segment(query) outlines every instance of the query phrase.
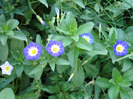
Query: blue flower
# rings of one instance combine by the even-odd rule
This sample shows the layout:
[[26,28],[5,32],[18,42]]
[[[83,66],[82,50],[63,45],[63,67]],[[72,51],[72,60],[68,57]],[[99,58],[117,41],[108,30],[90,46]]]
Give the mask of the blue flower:
[[62,41],[56,41],[50,40],[50,41],[47,46],[46,49],[49,54],[54,57],[56,57],[62,55],[64,52],[64,47]]
[[36,16],[37,18],[44,27],[46,24],[39,15]]
[[21,31],[19,27],[15,27],[17,28],[20,33]]
[[93,43],[93,37],[91,33],[84,33],[78,36],[81,37],[85,39],[87,41],[92,45]]
[[113,50],[116,55],[119,56],[123,56],[127,54],[128,52],[128,47],[129,47],[127,43],[127,42],[119,40],[117,40],[115,45],[113,46]]
[[56,14],[58,15],[60,11],[59,10],[56,6],[55,8]]
[[67,82],[71,82],[69,81],[73,78],[74,74],[75,73],[72,73],[69,78]]
[[23,49],[24,54],[26,59],[29,60],[35,60],[39,58],[41,54],[42,50],[42,46],[37,44],[33,42],[29,42],[31,43],[26,47]]

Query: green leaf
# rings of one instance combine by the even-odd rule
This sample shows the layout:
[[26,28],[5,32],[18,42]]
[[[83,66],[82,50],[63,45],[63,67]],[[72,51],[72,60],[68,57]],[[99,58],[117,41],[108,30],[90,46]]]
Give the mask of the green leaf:
[[63,45],[64,47],[68,46],[72,43],[72,39],[68,37],[64,37],[66,38],[62,39]]
[[7,78],[9,79],[4,82],[0,84],[0,89],[4,88],[4,87],[12,82],[16,77],[16,75],[11,76],[10,78]]
[[25,93],[21,95],[15,97],[15,99],[36,99],[36,94],[34,93]]
[[24,73],[22,73],[22,76],[20,77],[22,77],[19,84],[19,90],[20,92],[29,87],[30,83],[30,79],[31,79],[29,76]]
[[112,27],[109,32],[109,36],[111,39],[111,36],[113,40],[117,39],[118,40],[125,40],[126,34],[125,36],[125,32],[121,29],[119,29]]
[[119,71],[115,68],[113,68],[112,77],[114,81],[119,82],[122,80],[122,77]]
[[24,40],[27,41],[27,38],[24,33],[18,31],[14,31],[14,35],[13,35],[9,37],[20,40]]
[[8,36],[13,36],[14,34],[14,32],[13,31],[9,31],[5,34]]
[[71,12],[68,12],[66,16],[66,19],[62,20],[61,24],[55,28],[57,29],[57,30],[67,35],[71,35],[74,34],[77,29],[77,24],[76,20]]
[[93,50],[88,52],[87,53],[87,54],[93,56],[98,54],[101,55],[107,55],[108,52],[106,48],[102,45],[98,43],[94,43],[92,44]]
[[62,41],[63,43],[64,48],[65,47],[71,44],[72,43],[72,39],[69,37],[62,36],[57,35],[51,39],[57,41]]
[[3,99],[15,99],[15,96],[11,88],[7,88],[3,89],[0,93],[0,98]]
[[[117,37],[116,36],[116,31],[117,33],[116,28],[112,27],[109,32],[109,37],[111,38],[114,33],[115,35],[112,37]],[[115,39],[117,38],[113,38]]]
[[132,32],[128,32],[126,35],[126,40],[132,44],[133,44],[133,38],[132,40],[133,34]]
[[57,65],[57,69],[58,73],[62,73],[63,72],[69,67],[71,66],[65,65]]
[[123,87],[127,87],[131,86],[131,83],[126,79],[122,79],[118,84]]
[[127,79],[129,81],[133,81],[133,69],[129,70],[128,71],[124,73],[123,78],[123,79]]
[[7,80],[4,78],[0,78],[0,83],[5,82]]
[[73,68],[77,62],[78,57],[79,55],[79,51],[77,47],[75,46],[73,46],[68,53],[68,58],[70,63]]
[[0,35],[0,40],[3,46],[5,46],[7,43],[8,36],[6,35]]
[[52,95],[47,98],[49,99],[57,99],[57,96],[53,95]]
[[66,25],[65,22],[63,22],[58,26],[55,28],[60,32],[64,33],[65,35],[69,35],[70,34],[70,30],[69,29]]
[[105,65],[103,67],[101,74],[104,74],[102,75],[109,73],[111,73],[114,66],[114,65],[111,60],[107,61],[106,61]]
[[127,27],[128,28],[124,31],[127,33],[131,33],[133,30],[133,26],[131,26]]
[[22,53],[23,51],[24,46],[24,42],[20,40],[14,39],[12,39],[10,43],[11,50],[16,51]]
[[0,27],[0,34],[4,33],[3,27]]
[[111,58],[112,59],[112,63],[116,63],[115,62],[118,58],[115,54],[113,50],[113,48],[109,48],[108,50]]
[[114,18],[121,14],[122,13],[122,9],[121,6],[116,6],[116,2],[112,3],[114,4],[111,4],[104,9],[106,10],[110,10],[108,11],[113,12],[112,17]]
[[117,29],[117,33],[116,31],[117,35],[116,33],[116,39],[119,40],[125,40],[126,35],[124,31],[121,29]]
[[133,95],[133,91],[132,91],[128,92],[128,93],[130,97],[129,99],[132,99]]
[[23,65],[16,65],[16,73],[18,77],[20,77],[24,69]]
[[115,99],[117,96],[119,92],[119,86],[113,85],[113,86],[109,88],[108,94],[110,99]]
[[128,9],[132,7],[133,7],[133,3],[132,0],[123,0],[122,4],[125,10],[126,9],[127,10]]
[[40,64],[32,70],[29,74],[30,75],[36,74],[37,73],[45,68],[47,63],[43,63],[45,64]]
[[77,29],[76,34],[80,35],[84,33],[90,33],[92,30],[94,26],[94,23],[92,22],[88,22],[84,24],[79,26],[78,31]]
[[64,93],[60,93],[58,94],[57,95],[57,99],[65,99],[64,95],[62,94]]
[[0,42],[0,59],[1,61],[5,61],[7,59],[8,55],[8,47],[7,43],[4,47]]
[[52,70],[54,71],[55,69],[55,63],[54,62],[50,62],[49,64]]
[[98,68],[97,70],[96,66],[90,64],[86,64],[84,67],[84,68],[86,72],[89,77],[94,78],[96,77],[98,73]]
[[79,62],[75,63],[77,66],[76,68],[75,66],[76,70],[72,79],[72,81],[75,85],[80,86],[83,84],[84,80],[84,71],[81,64],[79,60],[77,61]]
[[7,26],[9,30],[13,30],[15,28],[19,25],[19,21],[15,19],[9,19],[6,24],[7,24]]
[[120,90],[120,95],[121,99],[131,99],[129,95],[125,90],[121,89]]
[[106,40],[110,38],[109,37],[108,34],[104,31],[102,29],[102,34],[105,38]]
[[130,69],[131,65],[131,61],[127,58],[125,60],[124,58],[124,63],[122,69],[123,72],[128,71],[126,70]]
[[113,84],[109,83],[109,80],[105,78],[97,78],[95,82],[95,85],[96,83],[99,87],[103,88],[107,88],[111,87],[111,85]]
[[42,45],[43,45],[41,40],[41,36],[38,34],[37,33],[36,39],[36,43]]
[[83,0],[71,0],[78,5],[83,8],[85,8],[85,6],[82,1]]
[[0,19],[1,23],[0,21],[0,26],[1,26],[6,23],[5,15],[3,14],[0,15]]
[[30,21],[32,17],[32,12],[30,8],[26,10],[25,9],[24,15],[25,19]]
[[38,0],[43,4],[48,8],[48,2],[47,4],[46,0]]
[[[45,60],[41,61],[39,65],[37,65],[34,69],[33,66],[28,66],[25,68],[24,66],[24,70],[27,75],[31,77],[37,79],[35,80],[39,80],[42,75],[43,71],[43,70],[46,66],[47,65],[47,61],[43,61]],[[28,67],[28,68],[27,69],[27,67]]]
[[99,10],[99,5],[96,3],[94,7],[94,9],[97,10],[95,11],[99,13],[100,9]]
[[62,58],[58,58],[55,63],[58,65],[70,65],[69,61],[66,60]]
[[75,41],[78,42],[79,38],[79,35],[77,34],[76,34],[73,36],[70,37]]
[[90,43],[85,40],[86,39],[80,38],[78,42],[76,44],[77,47],[85,50],[91,51],[93,49]]
[[66,16],[66,20],[65,20],[67,28],[68,26],[70,30],[70,32],[71,34],[75,32],[77,29],[77,24],[76,20],[71,12],[68,12]]
[[[101,89],[99,86],[95,85],[95,92],[94,99],[99,99],[100,95]],[[88,97],[86,98],[83,99],[89,99],[89,94],[88,96],[87,94]]]

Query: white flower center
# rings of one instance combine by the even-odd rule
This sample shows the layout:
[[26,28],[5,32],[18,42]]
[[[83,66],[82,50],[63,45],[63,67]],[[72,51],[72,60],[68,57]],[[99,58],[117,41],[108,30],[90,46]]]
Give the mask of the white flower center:
[[31,56],[36,56],[38,52],[38,51],[37,47],[30,47],[28,51],[28,54]]
[[60,49],[60,46],[58,45],[52,45],[51,47],[51,51],[54,53],[58,53]]
[[83,38],[90,43],[90,37],[87,36],[85,35],[84,34]]
[[124,48],[125,47],[121,44],[118,44],[116,47],[116,51],[119,52],[123,52]]

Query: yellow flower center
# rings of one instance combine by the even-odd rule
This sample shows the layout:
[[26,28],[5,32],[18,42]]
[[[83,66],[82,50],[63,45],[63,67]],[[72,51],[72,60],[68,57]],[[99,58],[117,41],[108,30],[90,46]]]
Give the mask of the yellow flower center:
[[116,51],[121,53],[122,52],[124,51],[124,46],[122,44],[118,44],[116,47]]
[[53,47],[52,51],[55,52],[57,52],[57,48]]
[[51,47],[51,51],[54,53],[58,53],[60,50],[60,46],[55,44],[56,45],[52,45]]
[[6,71],[9,71],[9,67],[7,65],[5,68]]
[[86,40],[87,42],[87,38],[83,38]]
[[37,52],[34,48],[32,51],[32,54],[36,54]]
[[121,51],[122,50],[121,46],[118,46],[116,47],[117,51]]
[[85,35],[83,37],[86,41],[90,43],[90,37],[89,37]]

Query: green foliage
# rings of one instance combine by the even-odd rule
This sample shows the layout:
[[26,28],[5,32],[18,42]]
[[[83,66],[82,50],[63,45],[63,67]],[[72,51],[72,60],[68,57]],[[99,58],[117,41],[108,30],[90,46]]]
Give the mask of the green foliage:
[[12,99],[15,99],[15,96],[11,88],[7,88],[3,89],[0,93],[0,95],[1,99],[10,99],[8,98]]
[[48,2],[47,4],[46,0],[38,0],[42,3],[48,8]]
[[109,83],[109,80],[105,78],[99,78],[96,80],[96,84],[101,87],[104,88],[108,88],[112,85]]
[[4,47],[0,42],[0,52],[3,52],[1,53],[0,54],[0,60],[5,61],[7,59],[8,55],[8,47],[7,43]]
[[[51,99],[132,99],[133,95],[132,83],[133,79],[133,69],[132,65],[133,55],[133,15],[132,10],[133,4],[132,0],[65,0],[1,0],[0,3],[0,71],[0,99],[42,99],[46,98]],[[42,50],[41,54],[39,58],[35,60],[26,60],[23,49],[32,41],[42,46]],[[53,57],[50,53],[47,52],[46,48],[50,40],[58,41],[62,41],[64,48],[64,53],[57,57]],[[121,40],[127,42],[128,46],[128,53],[123,56],[117,56],[114,51],[118,49],[112,49],[117,40]],[[10,75],[3,74],[2,63],[3,65],[6,60],[14,67]],[[86,37],[79,37],[84,33],[91,33],[93,40],[93,44],[91,44],[86,40]],[[55,7],[59,9],[59,13],[56,13]],[[30,55],[30,52],[27,53]]]

